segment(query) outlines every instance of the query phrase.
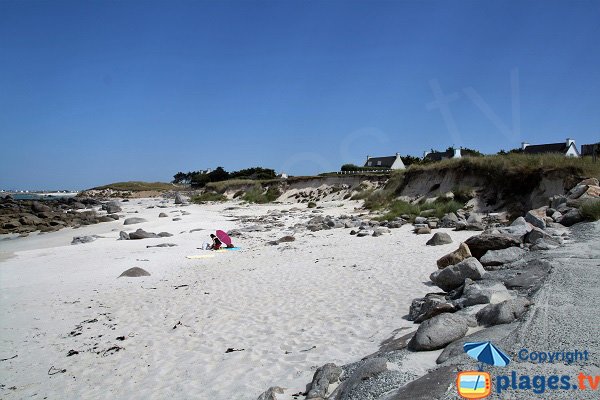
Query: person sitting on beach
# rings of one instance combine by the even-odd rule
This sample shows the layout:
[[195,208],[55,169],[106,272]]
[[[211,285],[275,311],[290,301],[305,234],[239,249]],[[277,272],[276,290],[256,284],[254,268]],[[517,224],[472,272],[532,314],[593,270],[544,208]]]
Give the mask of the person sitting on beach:
[[213,234],[210,235],[210,236],[213,242],[209,249],[214,250],[218,250],[222,246],[222,242]]

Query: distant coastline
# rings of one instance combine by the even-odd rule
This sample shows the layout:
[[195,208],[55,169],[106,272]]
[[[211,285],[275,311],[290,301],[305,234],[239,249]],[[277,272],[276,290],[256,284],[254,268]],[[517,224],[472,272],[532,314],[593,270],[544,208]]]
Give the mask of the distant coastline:
[[9,195],[15,200],[54,200],[60,198],[67,198],[76,196],[79,192],[54,191],[48,192],[41,191],[37,192],[26,192],[0,191],[0,197],[4,197]]

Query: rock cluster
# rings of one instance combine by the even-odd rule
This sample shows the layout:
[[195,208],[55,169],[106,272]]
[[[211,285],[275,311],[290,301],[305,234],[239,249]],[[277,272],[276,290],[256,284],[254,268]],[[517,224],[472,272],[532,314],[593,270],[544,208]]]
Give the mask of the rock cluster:
[[89,198],[63,198],[45,201],[25,200],[14,200],[8,196],[0,200],[0,234],[14,233],[25,234],[36,231],[47,232],[56,231],[65,227],[77,227],[104,222],[109,222],[119,218],[116,214],[99,215],[94,209],[101,204],[98,200]]
[[[444,363],[456,356],[464,354],[463,345],[466,341],[484,341],[507,337],[513,330],[532,304],[532,298],[550,271],[550,263],[532,256],[529,252],[558,247],[568,238],[569,230],[565,227],[584,220],[578,208],[583,202],[598,199],[600,192],[598,180],[589,179],[579,183],[565,195],[552,197],[547,206],[530,210],[507,226],[499,218],[459,212],[448,214],[438,221],[427,214],[415,218],[415,232],[419,234],[438,227],[478,230],[482,232],[459,244],[458,248],[437,261],[437,269],[429,278],[442,290],[413,300],[407,318],[420,324],[416,332],[407,334],[400,338],[390,338],[380,351],[341,368],[330,363],[318,369],[311,384],[307,386],[306,398],[318,400],[343,400],[375,398],[401,386],[389,399],[414,398],[432,398],[432,392],[436,392],[441,399],[449,386],[435,385],[438,375],[456,376],[452,366],[446,366],[418,379],[391,371],[388,367],[390,358],[400,357],[408,351],[443,350],[436,363]],[[366,236],[374,233],[376,228],[383,225],[351,219],[346,227],[354,228],[351,233],[357,236]],[[336,227],[336,219],[318,216],[310,220],[306,227],[311,230],[330,229]],[[444,235],[437,233],[426,244],[438,245],[451,243]],[[466,337],[470,327],[484,327],[484,329]],[[328,388],[335,388],[331,394]]]

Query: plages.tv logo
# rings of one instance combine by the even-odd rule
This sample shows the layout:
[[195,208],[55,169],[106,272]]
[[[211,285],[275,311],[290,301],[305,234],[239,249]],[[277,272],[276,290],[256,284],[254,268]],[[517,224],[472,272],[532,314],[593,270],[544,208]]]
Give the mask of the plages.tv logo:
[[464,351],[470,356],[480,362],[479,371],[465,371],[458,373],[456,383],[458,394],[465,399],[481,399],[487,397],[491,394],[491,378],[489,373],[483,371],[483,365],[486,364],[496,366],[505,366],[509,364],[510,360],[506,354],[490,342],[468,342],[463,345]]

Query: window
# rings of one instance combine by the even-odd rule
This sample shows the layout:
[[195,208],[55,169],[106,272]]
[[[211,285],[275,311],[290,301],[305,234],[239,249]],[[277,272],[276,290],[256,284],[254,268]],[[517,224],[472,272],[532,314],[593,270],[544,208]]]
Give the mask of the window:
[[368,163],[368,166],[372,166],[372,162],[370,160]]
[[377,161],[377,165],[380,166],[381,166],[381,161]]

